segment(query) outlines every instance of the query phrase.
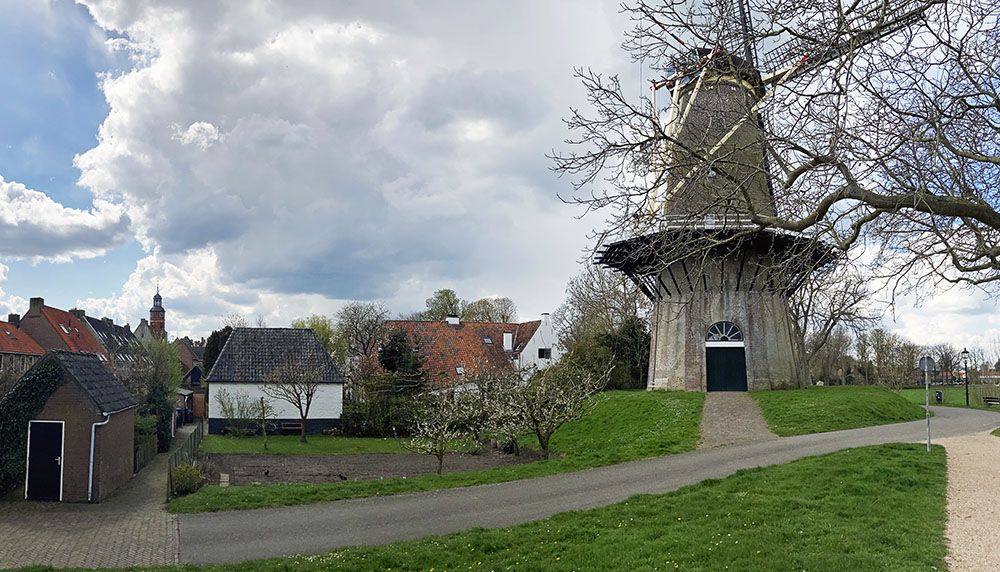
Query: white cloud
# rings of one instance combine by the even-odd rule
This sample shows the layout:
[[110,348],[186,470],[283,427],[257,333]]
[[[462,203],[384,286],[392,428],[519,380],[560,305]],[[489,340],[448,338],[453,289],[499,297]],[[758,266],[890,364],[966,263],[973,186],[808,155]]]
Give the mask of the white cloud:
[[180,142],[184,145],[195,145],[203,151],[206,150],[221,139],[222,137],[217,127],[207,122],[199,121],[191,124],[185,130],[181,130],[176,124],[173,126],[174,134],[172,139]]
[[9,267],[0,262],[0,321],[6,321],[8,314],[22,312],[23,308],[28,306],[28,300],[19,296],[7,295],[3,289],[2,284],[7,281]]
[[90,258],[102,255],[109,248],[124,241],[128,235],[128,218],[123,207],[104,200],[95,200],[93,208],[87,211],[68,208],[56,202],[44,193],[28,188],[24,185],[13,181],[6,181],[0,175],[0,256],[18,259],[66,261],[74,257]]
[[[125,37],[115,47],[135,53],[136,69],[101,82],[111,112],[100,128],[97,146],[75,158],[83,184],[98,199],[122,206],[147,253],[118,297],[85,302],[110,313],[143,316],[157,278],[193,331],[206,327],[196,311],[216,320],[224,308],[273,316],[272,322],[304,314],[298,308],[336,307],[342,299],[386,298],[398,310],[417,309],[436,287],[455,287],[465,298],[501,292],[515,299],[527,317],[553,308],[561,299],[593,223],[574,220],[576,212],[555,197],[568,186],[551,175],[545,153],[565,137],[561,117],[584,96],[571,74],[574,64],[629,66],[617,46],[623,21],[611,5],[567,3],[544,5],[481,4],[472,10],[445,3],[403,7],[369,3],[222,4],[176,0],[156,3],[85,2],[100,25]],[[181,282],[195,277],[206,285],[197,289]],[[563,26],[567,11],[574,12],[573,26]]]

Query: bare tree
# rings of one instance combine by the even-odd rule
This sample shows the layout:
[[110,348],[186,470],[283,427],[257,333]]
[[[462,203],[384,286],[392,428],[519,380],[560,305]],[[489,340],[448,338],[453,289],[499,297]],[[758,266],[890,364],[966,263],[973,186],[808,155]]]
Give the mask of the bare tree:
[[250,326],[249,322],[245,316],[237,313],[231,313],[223,317],[223,324],[233,329],[241,328],[245,328]]
[[488,297],[466,304],[462,311],[461,319],[465,321],[486,322],[496,322],[507,323],[516,321],[517,317],[517,310],[516,305],[510,298],[504,297]]
[[343,307],[338,313],[336,322],[337,336],[343,340],[349,358],[370,357],[377,347],[377,343],[385,333],[385,322],[389,315],[387,309],[380,303],[352,302]]
[[306,430],[306,424],[310,408],[320,386],[322,372],[317,368],[307,365],[308,359],[301,362],[287,362],[274,368],[266,377],[263,383],[259,386],[261,391],[270,398],[288,403],[298,411],[301,422],[301,428],[300,439],[302,443],[307,443]]
[[[823,379],[828,382],[832,370],[838,369],[831,362],[837,360],[846,361],[850,347],[850,338],[847,330],[861,331],[873,325],[877,319],[877,315],[869,303],[870,295],[867,278],[852,264],[845,260],[816,271],[804,281],[791,297],[789,306],[796,332],[796,342],[800,344],[807,371],[810,375],[817,369],[815,362],[820,355],[827,361],[818,369],[823,372]],[[832,340],[836,348],[831,352],[822,351]]]
[[612,333],[631,317],[647,318],[652,303],[632,281],[622,275],[589,263],[580,274],[570,280],[566,290],[566,300],[552,315],[563,348],[570,348],[582,340]]
[[257,420],[263,439],[263,449],[268,451],[268,426],[273,422],[276,417],[276,412],[270,401],[264,397],[260,397],[257,404]]
[[[741,31],[732,2],[667,0],[655,6],[640,0],[623,8],[634,24],[622,44],[636,62],[667,77],[655,83],[660,99],[630,96],[616,76],[605,76],[588,69],[576,70],[590,101],[588,110],[572,110],[566,124],[573,133],[566,151],[553,154],[554,170],[571,178],[576,191],[572,200],[601,213],[609,223],[597,236],[645,236],[672,227],[671,244],[651,242],[656,249],[690,258],[726,242],[734,244],[766,228],[795,233],[842,252],[862,247],[873,253],[871,275],[893,279],[891,292],[917,284],[908,278],[931,277],[949,283],[996,285],[1000,275],[1000,106],[1000,34],[994,2],[978,0],[904,0],[845,2],[830,0],[759,0],[747,19],[755,29]],[[694,91],[733,87],[740,92],[730,107],[713,109],[705,130],[688,121]],[[709,218],[733,230],[725,237],[703,231]],[[781,260],[789,270],[803,265],[802,257]],[[709,97],[693,107],[712,105]]]
[[229,434],[240,437],[247,436],[254,433],[253,426],[261,416],[258,403],[253,400],[246,392],[240,391],[231,393],[222,386],[217,389],[213,389],[214,399],[219,409],[219,413],[226,423],[225,429]]
[[956,372],[960,372],[962,368],[961,357],[958,349],[950,344],[937,344],[927,348],[927,351],[933,358],[940,377],[941,381],[948,382],[956,381]]

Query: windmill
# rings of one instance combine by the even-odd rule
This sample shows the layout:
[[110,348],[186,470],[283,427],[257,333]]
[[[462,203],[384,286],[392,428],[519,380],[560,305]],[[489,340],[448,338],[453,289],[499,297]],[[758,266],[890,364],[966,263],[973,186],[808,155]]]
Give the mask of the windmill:
[[754,224],[751,215],[775,215],[779,209],[772,190],[762,108],[777,88],[870,45],[921,20],[929,7],[944,0],[857,0],[839,9],[835,17],[802,23],[776,46],[769,46],[757,63],[762,46],[754,44],[748,0],[715,0],[710,43],[693,47],[658,20],[656,11],[641,3],[639,9],[677,48],[667,76],[652,82],[654,114],[658,119],[657,92],[669,91],[670,99],[665,121],[656,127],[663,135],[663,174],[647,200],[651,217],[659,226],[656,231],[598,247],[595,262],[627,274],[656,305],[651,322],[651,354],[648,387],[702,391],[764,389],[802,386],[804,373],[787,299],[810,273],[833,258],[830,249],[807,235],[769,230]]

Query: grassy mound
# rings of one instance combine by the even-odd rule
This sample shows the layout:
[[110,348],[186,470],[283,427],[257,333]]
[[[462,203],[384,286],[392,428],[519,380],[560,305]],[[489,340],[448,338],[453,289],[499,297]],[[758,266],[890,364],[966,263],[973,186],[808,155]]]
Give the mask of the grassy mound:
[[318,555],[205,567],[186,566],[185,570],[269,572],[283,570],[312,571],[333,570],[655,570],[659,569],[768,571],[775,570],[945,570],[946,469],[944,449],[937,445],[928,455],[921,445],[892,444],[847,450],[771,467],[741,471],[726,479],[706,481],[668,494],[639,496],[618,504],[586,511],[565,513],[538,522],[497,530],[477,529],[461,533],[375,547],[354,548]]
[[554,458],[534,463],[441,475],[430,475],[413,478],[325,483],[226,487],[208,486],[191,495],[173,500],[168,507],[171,512],[201,512],[295,505],[308,503],[475,485],[515,480],[611,464],[648,457],[695,450],[699,439],[699,427],[704,397],[702,393],[663,391],[610,391],[596,396],[593,408],[582,418],[564,426],[554,435],[551,444]]
[[917,420],[924,418],[923,408],[884,388],[855,386],[838,386],[834,387],[815,387],[806,389],[751,392],[771,430],[781,436],[788,436],[840,430]]

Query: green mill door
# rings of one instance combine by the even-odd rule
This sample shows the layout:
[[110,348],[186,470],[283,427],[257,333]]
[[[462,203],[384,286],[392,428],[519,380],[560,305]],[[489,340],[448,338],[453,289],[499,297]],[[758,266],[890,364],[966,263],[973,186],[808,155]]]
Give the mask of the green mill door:
[[706,391],[747,391],[746,362],[745,346],[742,333],[738,327],[731,322],[717,322],[710,327],[705,341],[706,375]]

